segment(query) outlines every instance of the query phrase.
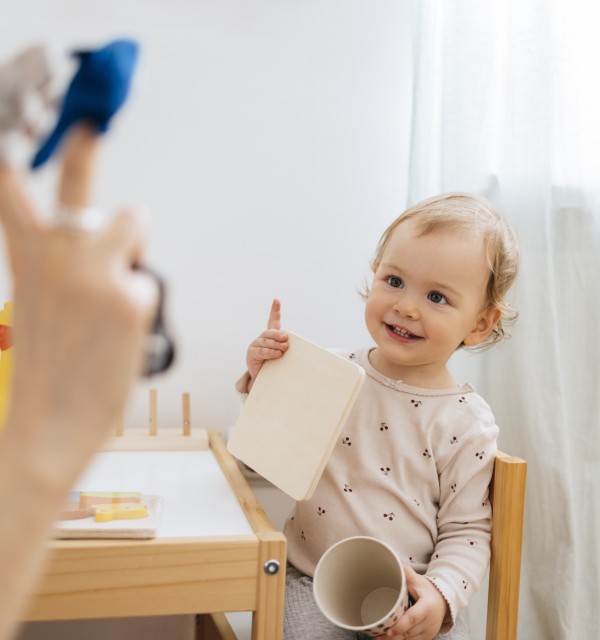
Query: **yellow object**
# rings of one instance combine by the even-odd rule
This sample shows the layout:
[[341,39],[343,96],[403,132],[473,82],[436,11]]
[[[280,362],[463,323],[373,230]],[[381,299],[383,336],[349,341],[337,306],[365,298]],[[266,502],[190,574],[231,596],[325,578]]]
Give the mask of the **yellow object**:
[[134,519],[148,517],[148,508],[138,503],[118,503],[114,504],[106,504],[95,506],[95,518],[96,522],[104,522],[111,521],[115,519]]
[[[0,351],[0,432],[4,424],[9,402],[11,391],[12,375],[13,353],[13,347]],[[12,326],[13,304],[10,302],[6,302],[3,309],[0,312],[0,325]]]

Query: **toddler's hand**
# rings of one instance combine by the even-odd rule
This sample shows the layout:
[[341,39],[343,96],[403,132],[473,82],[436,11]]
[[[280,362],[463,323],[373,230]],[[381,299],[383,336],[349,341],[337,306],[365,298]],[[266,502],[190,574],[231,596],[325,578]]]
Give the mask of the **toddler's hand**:
[[381,640],[390,638],[398,640],[402,639],[421,640],[432,640],[439,632],[447,612],[447,605],[442,595],[428,579],[418,574],[405,564],[404,568],[409,593],[415,603],[401,618],[397,624],[384,636],[380,636]]
[[251,378],[250,387],[266,360],[276,359],[282,356],[288,348],[288,335],[280,330],[281,322],[281,304],[279,300],[275,299],[272,303],[266,330],[257,338],[251,343],[247,351],[246,364]]

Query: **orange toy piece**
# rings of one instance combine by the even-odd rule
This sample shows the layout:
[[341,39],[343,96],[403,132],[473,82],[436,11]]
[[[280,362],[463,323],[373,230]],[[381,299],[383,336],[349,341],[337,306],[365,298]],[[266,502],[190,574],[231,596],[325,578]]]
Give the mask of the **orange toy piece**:
[[12,334],[12,330],[10,326],[2,324],[0,324],[0,351],[5,351],[10,348],[13,344]]
[[88,518],[94,515],[93,507],[89,506],[87,507],[81,506],[79,502],[65,502],[61,511],[58,520],[71,520]]
[[140,503],[141,499],[141,494],[138,492],[80,492],[79,499],[81,506],[93,506],[114,504],[123,503]]

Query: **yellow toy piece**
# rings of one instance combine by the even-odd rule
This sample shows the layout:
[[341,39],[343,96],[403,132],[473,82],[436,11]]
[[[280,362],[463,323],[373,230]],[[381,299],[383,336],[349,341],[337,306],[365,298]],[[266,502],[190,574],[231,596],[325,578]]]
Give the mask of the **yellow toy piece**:
[[138,503],[118,503],[114,504],[108,504],[98,505],[94,507],[96,522],[106,522],[118,519],[134,519],[143,518],[148,516],[148,508]]
[[[4,424],[11,392],[13,353],[13,348],[11,347],[0,349],[0,432]],[[12,326],[13,303],[6,302],[3,309],[0,312],[0,324],[7,328]]]

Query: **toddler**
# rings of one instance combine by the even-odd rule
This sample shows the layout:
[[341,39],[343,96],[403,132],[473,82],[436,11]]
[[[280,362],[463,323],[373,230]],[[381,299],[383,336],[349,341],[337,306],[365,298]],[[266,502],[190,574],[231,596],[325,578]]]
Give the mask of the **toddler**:
[[[366,370],[366,380],[312,498],[298,503],[283,528],[288,541],[284,640],[315,638],[351,640],[357,635],[331,625],[318,610],[312,594],[312,575],[321,556],[333,543],[352,535],[368,535],[388,542],[403,560],[413,605],[390,631],[388,637],[430,640],[435,637],[457,640],[469,637],[466,621],[460,613],[480,585],[490,558],[491,514],[487,491],[492,474],[498,430],[490,408],[471,385],[457,382],[446,365],[457,348],[483,349],[505,338],[505,326],[517,317],[504,298],[518,272],[519,254],[513,230],[483,197],[451,192],[422,201],[399,216],[381,236],[372,265],[373,280],[364,292],[366,325],[375,345],[344,354]],[[284,356],[288,346],[286,333],[280,329],[280,302],[273,301],[267,329],[249,345],[246,362],[248,370],[235,387],[242,394],[251,392],[252,384],[265,361]]]

